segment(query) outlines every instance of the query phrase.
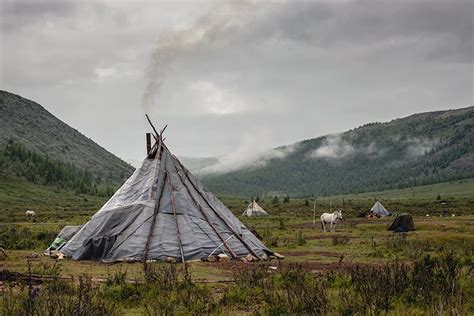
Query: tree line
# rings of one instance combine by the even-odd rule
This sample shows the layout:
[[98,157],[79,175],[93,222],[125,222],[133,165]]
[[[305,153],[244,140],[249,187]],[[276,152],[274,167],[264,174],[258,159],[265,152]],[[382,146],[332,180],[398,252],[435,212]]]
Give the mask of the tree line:
[[27,148],[22,144],[10,140],[5,144],[0,146],[0,174],[6,176],[15,176],[25,179],[30,182],[41,185],[45,185],[56,186],[56,188],[73,190],[78,194],[85,194],[99,196],[111,196],[116,189],[109,183],[104,183],[90,172],[75,166],[75,165],[52,159],[45,155],[40,154]]
[[382,124],[369,124],[357,129],[340,134],[339,142],[332,146],[348,146],[353,150],[348,154],[334,157],[311,157],[311,153],[316,149],[328,144],[325,136],[300,142],[294,151],[284,158],[270,160],[264,167],[254,168],[247,168],[223,174],[210,174],[201,176],[201,181],[212,191],[220,194],[249,196],[253,194],[268,195],[276,191],[282,195],[289,194],[293,197],[308,197],[315,194],[321,196],[398,189],[464,179],[474,177],[474,171],[471,158],[474,151],[474,108],[464,113],[449,116],[435,113],[429,114],[429,120],[423,115],[416,118],[409,118]]

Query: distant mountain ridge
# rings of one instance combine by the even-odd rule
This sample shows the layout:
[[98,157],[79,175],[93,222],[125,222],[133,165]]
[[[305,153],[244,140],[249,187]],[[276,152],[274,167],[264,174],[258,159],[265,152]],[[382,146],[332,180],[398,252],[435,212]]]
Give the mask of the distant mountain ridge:
[[279,194],[289,194],[295,196],[304,196],[338,194],[364,192],[422,185],[474,177],[474,106],[461,109],[421,113],[383,123],[370,123],[347,132],[305,140],[289,146],[283,146],[276,149],[282,151],[291,147],[287,154],[272,159],[257,167],[247,167],[232,172],[200,175],[201,180],[212,192],[247,196]]
[[29,149],[47,156],[52,159],[68,163],[88,171],[99,180],[117,185],[121,183],[130,176],[134,168],[93,141],[57,118],[37,103],[6,91],[0,91],[0,145],[9,142],[21,143]]
[[[212,168],[221,158],[182,158],[184,164],[197,173],[203,183],[215,193],[248,196],[286,194],[294,196],[304,196],[338,194],[374,191],[436,183],[474,177],[474,106],[461,109],[422,113],[384,123],[370,123],[347,132],[305,140],[291,145],[278,147],[255,164],[229,172],[221,172],[222,168]],[[5,91],[0,91],[0,147],[8,143],[18,143],[33,151],[44,155],[51,159],[73,165],[90,173],[95,179],[108,184],[119,185],[133,172],[134,168],[73,128],[58,119],[37,103]],[[69,169],[62,177],[77,173],[76,169]],[[89,174],[79,175],[79,179],[88,179]],[[56,162],[50,161],[51,168],[57,168]],[[37,175],[49,169],[37,169]],[[83,185],[82,180],[78,183],[80,191]],[[26,159],[23,164],[29,164],[31,159]],[[220,169],[220,173],[209,173],[213,171]]]

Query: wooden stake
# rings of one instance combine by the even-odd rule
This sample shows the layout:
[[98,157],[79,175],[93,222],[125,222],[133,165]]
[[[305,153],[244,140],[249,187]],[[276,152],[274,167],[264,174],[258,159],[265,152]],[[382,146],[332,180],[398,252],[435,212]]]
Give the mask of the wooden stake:
[[316,198],[314,199],[313,212],[313,228],[315,228],[316,214]]

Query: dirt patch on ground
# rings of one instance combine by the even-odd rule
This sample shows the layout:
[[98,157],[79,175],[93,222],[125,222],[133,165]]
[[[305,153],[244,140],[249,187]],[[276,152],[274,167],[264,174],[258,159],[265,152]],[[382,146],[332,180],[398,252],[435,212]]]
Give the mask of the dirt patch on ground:
[[[291,224],[287,225],[287,226],[292,228],[296,228],[303,229],[301,228],[309,229],[313,228],[313,226],[312,222],[306,222],[308,223]],[[315,227],[318,229],[321,229],[321,225],[320,222],[317,222]]]
[[354,239],[358,237],[346,235],[317,235],[315,236],[305,236],[306,239],[311,240],[319,240],[336,238],[345,238]]
[[[345,220],[341,222],[337,222],[336,227],[337,228],[347,228],[351,226],[353,226],[357,224],[364,224],[369,223],[380,224],[380,222],[377,222],[377,219],[358,219],[357,221],[351,220]],[[313,226],[312,222],[301,223],[295,224],[288,224],[287,226],[291,228],[302,229],[314,229],[318,231],[322,232],[321,222],[317,221],[315,226]]]
[[291,251],[287,252],[282,252],[282,255],[287,256],[299,257],[301,256],[316,255],[326,257],[333,257],[338,258],[342,255],[341,254],[336,252],[322,251]]
[[[293,262],[282,260],[266,262],[257,262],[247,263],[235,261],[223,262],[217,262],[212,264],[222,270],[225,270],[233,274],[246,269],[252,269],[256,267],[254,266],[260,264],[275,268],[268,268],[272,271],[279,271],[293,267],[297,265],[303,268],[303,269],[311,271],[313,273],[321,273],[338,270],[344,270],[350,267],[357,266],[368,266],[379,265],[381,264],[363,263],[356,263],[343,261],[327,262],[310,261],[302,262]],[[335,252],[330,254],[336,256]],[[337,257],[341,257],[338,254]],[[277,268],[274,270],[272,269]]]

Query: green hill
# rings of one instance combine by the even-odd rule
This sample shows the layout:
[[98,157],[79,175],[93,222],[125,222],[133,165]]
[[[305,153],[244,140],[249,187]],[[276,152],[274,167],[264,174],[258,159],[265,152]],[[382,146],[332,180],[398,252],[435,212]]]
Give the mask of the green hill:
[[[107,197],[79,194],[72,190],[59,188],[55,186],[36,184],[21,178],[10,176],[5,176],[0,174],[0,227],[6,223],[21,221],[25,221],[25,210],[32,210],[36,211],[41,221],[47,218],[52,218],[57,221],[79,224],[96,212],[106,201]],[[59,225],[54,225],[56,230]]]
[[94,181],[98,183],[109,183],[115,185],[121,184],[133,172],[134,168],[70,126],[58,119],[37,103],[5,91],[0,91],[0,145],[13,144],[20,144],[29,150],[47,157],[50,161],[61,162],[66,165],[73,166],[92,175]]
[[273,158],[261,167],[247,168],[227,173],[201,175],[201,180],[210,190],[222,194],[231,194],[245,196],[285,194],[296,196],[328,195],[387,190],[418,186],[474,177],[474,106],[455,110],[422,113],[384,123],[372,123],[343,133],[306,140],[290,146],[278,148],[284,152],[286,148],[291,148],[283,158]]
[[0,176],[3,176],[0,181],[7,179],[12,182],[17,180],[12,178],[21,178],[35,184],[54,186],[58,189],[72,190],[78,194],[87,194],[97,196],[110,196],[114,191],[113,185],[104,182],[90,172],[80,168],[70,163],[65,163],[61,161],[51,159],[47,156],[28,149],[23,145],[9,140],[5,145],[0,144]]

